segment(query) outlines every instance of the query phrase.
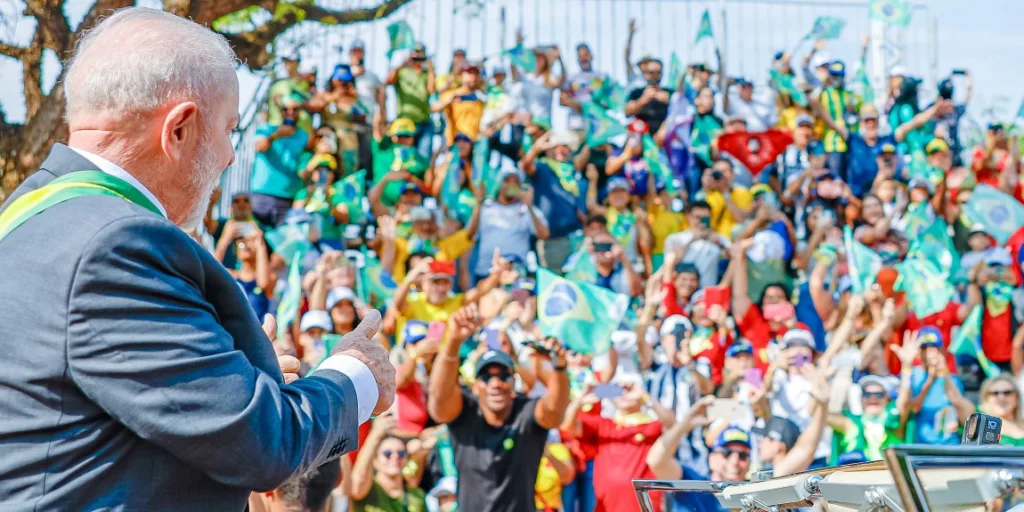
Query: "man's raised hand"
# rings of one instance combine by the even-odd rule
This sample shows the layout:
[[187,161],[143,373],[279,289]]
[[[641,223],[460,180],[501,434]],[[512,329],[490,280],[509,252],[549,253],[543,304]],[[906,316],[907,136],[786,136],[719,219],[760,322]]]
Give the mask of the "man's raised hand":
[[373,411],[374,415],[380,414],[390,408],[394,402],[396,393],[396,371],[389,359],[388,352],[374,339],[380,327],[381,321],[381,314],[376,310],[370,310],[356,328],[344,336],[332,354],[339,354],[353,357],[362,362],[369,368],[377,384],[379,393],[377,403]]

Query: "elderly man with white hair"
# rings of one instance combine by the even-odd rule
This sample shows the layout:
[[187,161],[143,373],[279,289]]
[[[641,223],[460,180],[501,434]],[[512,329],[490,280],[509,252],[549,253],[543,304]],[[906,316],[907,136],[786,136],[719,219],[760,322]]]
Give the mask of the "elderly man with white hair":
[[82,37],[64,80],[70,136],[67,145],[57,144],[41,168],[18,189],[0,212],[0,324],[4,325],[0,370],[0,499],[5,510],[243,510],[251,490],[272,490],[288,480],[358,447],[358,425],[394,403],[395,372],[384,349],[372,341],[381,317],[372,311],[312,376],[296,380],[297,360],[277,357],[267,336],[275,328],[269,316],[263,328],[228,272],[179,228],[197,225],[222,172],[234,158],[229,136],[237,121],[238,86],[233,52],[222,37],[195,23],[157,10],[130,7],[116,12]]

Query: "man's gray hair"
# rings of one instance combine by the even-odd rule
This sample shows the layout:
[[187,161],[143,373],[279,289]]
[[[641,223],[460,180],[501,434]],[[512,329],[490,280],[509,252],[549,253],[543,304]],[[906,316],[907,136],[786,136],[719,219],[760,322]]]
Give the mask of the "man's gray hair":
[[205,107],[237,84],[234,70],[237,59],[224,37],[201,25],[161,10],[139,7],[130,7],[116,11],[82,36],[70,61],[64,83],[68,120],[82,114],[103,113],[128,116],[137,116],[175,101],[194,101]]

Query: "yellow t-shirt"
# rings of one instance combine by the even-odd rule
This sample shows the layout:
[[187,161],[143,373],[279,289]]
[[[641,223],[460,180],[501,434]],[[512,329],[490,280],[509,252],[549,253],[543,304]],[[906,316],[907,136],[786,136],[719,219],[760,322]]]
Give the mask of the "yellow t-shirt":
[[[440,240],[436,244],[437,251],[433,256],[436,261],[454,261],[471,248],[474,244],[465,230],[460,230]],[[405,264],[409,256],[408,238],[396,238],[395,243],[395,253],[394,266],[392,270],[392,277],[396,283],[400,283],[406,276]]]
[[405,343],[402,334],[405,323],[409,320],[420,320],[428,323],[436,321],[446,323],[453,314],[465,305],[464,294],[454,294],[440,304],[431,304],[424,293],[410,293],[407,297],[403,308],[400,313],[397,323],[396,330],[398,337],[396,341],[399,346]]
[[463,99],[457,99],[444,110],[448,120],[446,131],[446,137],[449,146],[453,144],[455,135],[461,132],[475,141],[479,134],[481,121],[486,105],[485,96],[475,91],[471,91],[461,87],[441,94],[441,99],[446,102],[450,98],[459,96]]
[[651,254],[664,254],[664,249],[665,241],[668,236],[674,233],[681,231],[682,227],[685,222],[685,217],[681,214],[673,212],[664,206],[652,203],[648,208],[648,212],[650,219],[651,230],[654,240],[654,246]]
[[[732,232],[738,222],[727,208],[725,198],[721,192],[714,191],[706,195],[705,200],[709,205],[711,209],[711,226],[713,230],[730,239],[732,238]],[[750,209],[753,198],[749,190],[743,187],[733,187],[731,191],[731,197],[733,202],[742,209]]]
[[[558,474],[545,455],[541,460],[535,483],[535,504],[538,511],[547,508],[559,511],[562,507],[562,501],[561,497],[562,485]],[[560,443],[555,443],[548,446],[549,450],[556,459],[565,463],[572,464],[572,457],[567,447]]]

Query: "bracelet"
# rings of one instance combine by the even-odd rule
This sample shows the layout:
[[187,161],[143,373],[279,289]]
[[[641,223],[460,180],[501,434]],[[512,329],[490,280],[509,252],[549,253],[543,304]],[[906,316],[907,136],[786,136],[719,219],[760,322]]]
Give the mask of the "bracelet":
[[554,370],[559,372],[564,371],[567,369],[567,365],[557,366],[558,365],[554,366],[553,367]]
[[460,358],[457,356],[442,355],[442,360],[448,362],[456,362],[456,363],[460,361]]

